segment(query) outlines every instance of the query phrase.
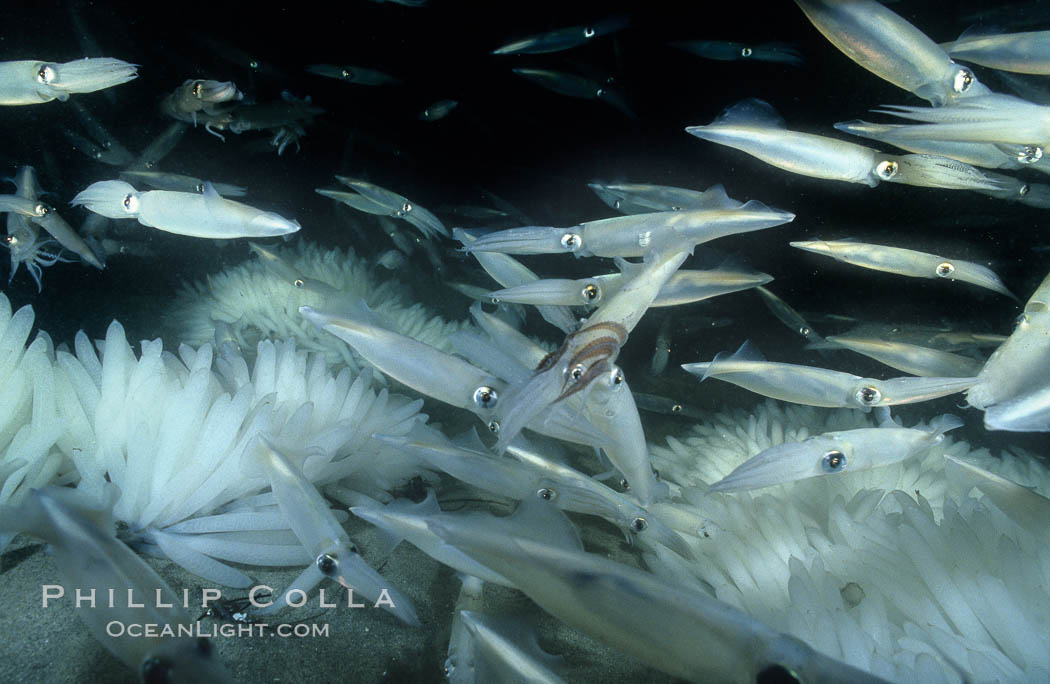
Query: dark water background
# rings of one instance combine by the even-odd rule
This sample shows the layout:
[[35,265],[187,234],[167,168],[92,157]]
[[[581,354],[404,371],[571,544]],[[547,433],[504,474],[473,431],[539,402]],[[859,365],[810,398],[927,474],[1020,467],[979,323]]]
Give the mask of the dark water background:
[[[302,141],[302,149],[278,156],[266,147],[267,133],[228,134],[224,144],[200,128],[189,131],[161,169],[248,186],[246,202],[300,220],[300,237],[374,256],[393,247],[369,218],[314,193],[315,187],[335,188],[334,173],[370,179],[432,209],[463,204],[486,204],[483,190],[505,198],[540,225],[566,225],[614,215],[585,186],[592,180],[647,182],[701,189],[722,182],[733,199],[755,199],[798,214],[790,225],[710,243],[716,254],[698,254],[694,267],[715,265],[724,256],[738,257],[777,278],[769,288],[802,312],[832,313],[903,324],[945,324],[966,330],[1008,333],[1019,308],[1002,296],[963,284],[910,279],[867,271],[788,248],[789,240],[852,237],[986,263],[1024,300],[1050,269],[1050,253],[1032,249],[1050,243],[1042,211],[971,193],[886,184],[875,189],[790,175],[734,150],[697,140],[682,128],[710,122],[724,108],[747,96],[767,99],[794,129],[843,138],[830,125],[853,118],[883,120],[867,111],[884,103],[922,103],[857,66],[826,41],[791,2],[433,2],[423,9],[351,0],[339,3],[285,3],[278,9],[250,3],[71,3],[24,8],[9,2],[0,10],[0,60],[39,59],[60,62],[83,57],[73,17],[78,17],[106,55],[141,64],[139,79],[113,89],[114,103],[101,93],[74,96],[135,153],[170,123],[158,112],[158,101],[189,77],[231,80],[257,101],[276,99],[284,89],[325,109]],[[61,342],[82,328],[98,338],[113,317],[125,322],[131,340],[161,335],[159,322],[179,285],[247,259],[246,240],[225,244],[164,234],[125,220],[120,228],[148,239],[158,258],[111,257],[105,272],[66,263],[45,270],[42,295],[23,269],[5,289],[14,306],[33,303],[39,325]],[[686,307],[652,311],[633,333],[621,359],[634,388],[683,396],[702,404],[753,403],[756,398],[717,382],[698,388],[675,364],[705,360],[750,338],[772,359],[822,365],[880,378],[896,374],[859,356],[820,357],[770,315],[754,293],[742,293]],[[73,150],[60,128],[81,129],[68,103],[2,108],[0,170],[10,174],[20,164],[35,165],[52,201],[75,227],[87,213],[65,205],[91,182],[114,178],[117,171]],[[986,7],[980,2],[896,3],[892,7],[937,41],[950,41],[981,16],[1007,29],[1038,29],[1050,26],[1050,3]],[[469,301],[441,285],[447,279],[488,285],[482,273],[444,241],[445,269],[438,274],[419,254],[399,276],[413,284],[420,297],[450,318],[465,318]],[[515,38],[616,15],[630,15],[630,28],[566,53],[494,57],[489,51]],[[552,93],[510,72],[516,65],[610,75],[638,116],[632,119],[602,102],[577,100]],[[807,59],[802,68],[753,61],[721,62],[701,59],[668,46],[669,41],[695,39],[794,43]],[[377,68],[403,79],[401,85],[376,88],[343,83],[304,72],[314,62]],[[524,260],[542,276],[579,277],[614,271],[612,261],[546,257]],[[658,380],[646,375],[656,332],[666,316],[672,317],[672,365]],[[242,51],[284,75],[266,76],[219,57],[208,42]],[[423,107],[446,97],[461,103],[448,118],[431,124],[416,119]],[[1004,92],[994,73],[977,68],[981,80]],[[536,318],[533,331],[555,339],[557,333]],[[954,398],[922,412],[952,409]],[[833,325],[814,323],[825,334],[840,331]],[[729,319],[725,327],[711,327],[709,319]]]

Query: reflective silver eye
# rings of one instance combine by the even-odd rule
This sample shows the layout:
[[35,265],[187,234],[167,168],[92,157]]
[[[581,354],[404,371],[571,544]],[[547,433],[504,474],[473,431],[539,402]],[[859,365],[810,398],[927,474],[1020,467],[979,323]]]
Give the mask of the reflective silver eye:
[[249,67],[253,70],[257,70],[259,67],[259,62],[256,60],[251,60],[249,63]]
[[318,556],[315,562],[318,569],[326,576],[332,576],[338,572],[339,564],[335,556],[326,553]]
[[293,281],[293,286],[297,288],[301,288],[305,287],[305,282],[301,279],[297,279]]
[[876,165],[876,173],[882,180],[888,180],[892,178],[897,174],[899,167],[897,162],[889,160],[885,160]]
[[847,462],[846,456],[841,451],[833,450],[826,453],[822,456],[821,463],[822,470],[827,473],[835,473],[840,472],[846,468]]
[[1018,151],[1017,158],[1017,162],[1024,164],[1032,164],[1037,162],[1043,157],[1043,148],[1040,146],[1024,146]]
[[473,401],[478,408],[487,409],[491,409],[495,407],[498,401],[498,394],[496,390],[487,386],[481,386],[476,388],[473,394]]
[[609,379],[610,385],[615,388],[622,386],[624,382],[624,376],[622,372],[619,368],[615,368],[610,372]]
[[129,213],[136,213],[139,209],[139,199],[133,194],[128,194],[124,199],[122,203],[125,210]]
[[199,193],[203,193],[204,189],[204,185],[205,184],[201,183],[195,186],[196,192]]
[[973,73],[969,69],[962,67],[955,73],[952,86],[955,93],[964,93],[969,89],[976,79]]
[[500,430],[500,424],[494,420],[489,422],[487,426],[490,432],[494,434],[498,434]]
[[47,204],[39,203],[34,206],[34,213],[39,217],[45,216],[47,214],[52,210]]
[[1030,186],[1027,184],[1023,184],[1018,190],[1018,196],[1022,197],[1028,194],[1030,190]]
[[682,405],[680,404],[674,404],[671,408],[671,412],[674,413],[680,413],[683,409]]
[[570,377],[574,380],[579,380],[583,375],[586,369],[582,364],[578,364],[569,371]]
[[954,273],[955,269],[954,265],[949,262],[942,262],[936,266],[935,272],[937,276],[942,277],[949,277]]
[[631,529],[635,532],[641,532],[648,528],[648,524],[647,520],[643,517],[637,517],[632,520],[631,525]]
[[600,289],[592,283],[585,286],[582,291],[583,298],[587,301],[597,301],[600,299],[601,293]]
[[342,69],[341,74],[342,78],[347,79],[353,78],[352,77],[352,72],[346,69]]
[[49,84],[54,80],[56,75],[54,69],[51,65],[44,64],[39,69],[36,77],[39,83]]
[[747,47],[743,47],[741,51],[741,55],[744,59],[745,58],[752,56],[753,52],[752,48]]
[[1015,328],[1022,326],[1026,326],[1030,322],[1030,318],[1028,313],[1022,313],[1015,319],[1014,324]]
[[876,387],[870,386],[864,386],[857,390],[854,396],[858,402],[866,406],[871,406],[879,403],[882,399],[882,394]]
[[409,213],[412,209],[412,205],[408,202],[404,203],[401,209],[403,213]]
[[195,81],[191,87],[191,94],[198,98],[201,98],[202,89],[203,85],[201,81]]
[[805,326],[803,326],[799,328],[799,333],[804,337],[808,338],[812,332],[811,329]]
[[554,500],[557,496],[556,491],[550,488],[542,488],[536,491],[536,496],[542,500],[549,501]]
[[581,246],[582,242],[581,237],[577,234],[565,233],[560,240],[560,243],[562,247],[570,251],[576,251]]
[[584,38],[593,38],[596,34],[596,30],[592,27],[585,27],[583,32]]

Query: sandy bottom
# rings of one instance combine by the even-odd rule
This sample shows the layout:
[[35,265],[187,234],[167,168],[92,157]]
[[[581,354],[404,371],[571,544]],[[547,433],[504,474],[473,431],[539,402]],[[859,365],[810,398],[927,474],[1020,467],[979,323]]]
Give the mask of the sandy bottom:
[[[269,621],[272,626],[280,622],[328,625],[328,636],[279,637],[274,634],[214,638],[215,652],[238,682],[337,682],[441,682],[453,610],[460,584],[454,573],[404,542],[384,561],[368,551],[375,534],[363,524],[350,524],[350,533],[373,566],[414,601],[423,627],[407,627],[381,608],[346,608],[346,592],[327,582],[327,601],[336,601],[338,608],[319,608],[316,592],[304,608],[288,610]],[[42,584],[60,584],[58,573],[45,545],[22,535],[0,557],[0,608],[6,624],[0,644],[0,682],[135,682],[137,676],[94,639],[79,618],[70,596],[42,606]],[[674,681],[554,620],[519,592],[487,585],[485,594],[486,610],[523,615],[536,624],[541,646],[548,652],[564,656],[563,678],[571,682],[667,682]],[[625,545],[616,529],[599,521],[584,524],[584,540],[589,549],[602,548],[615,558],[636,565],[631,549]],[[166,560],[148,560],[181,597],[183,587],[190,590],[191,601],[199,602],[201,587],[213,587]],[[299,573],[298,569],[276,572],[247,570],[257,582],[281,589]],[[204,629],[222,625],[222,620],[206,616],[201,622]],[[246,596],[245,590],[224,590],[224,600]],[[194,617],[204,612],[197,606],[188,610]]]

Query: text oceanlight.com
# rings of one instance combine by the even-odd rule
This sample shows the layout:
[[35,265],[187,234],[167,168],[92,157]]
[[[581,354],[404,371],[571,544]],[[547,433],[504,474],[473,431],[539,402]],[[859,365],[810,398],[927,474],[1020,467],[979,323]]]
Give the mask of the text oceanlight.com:
[[260,623],[248,624],[233,624],[229,623],[206,625],[202,625],[199,621],[191,624],[125,623],[114,619],[106,624],[106,634],[111,637],[151,638],[198,637],[210,638],[225,637],[263,637],[267,636],[303,638],[318,637],[327,638],[329,634],[329,624],[282,623],[273,625]]

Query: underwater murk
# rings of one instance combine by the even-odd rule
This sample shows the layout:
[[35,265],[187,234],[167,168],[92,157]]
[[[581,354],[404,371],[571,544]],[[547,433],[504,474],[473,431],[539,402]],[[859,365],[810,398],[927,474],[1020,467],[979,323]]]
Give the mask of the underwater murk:
[[413,0],[286,4],[78,2],[0,7],[0,164],[9,183],[0,198],[6,249],[0,320],[0,681],[628,682],[633,681],[1005,682],[1050,680],[1050,450],[1050,244],[1043,217],[1050,205],[1050,2],[879,3],[874,0],[797,0],[793,3],[489,3]]

